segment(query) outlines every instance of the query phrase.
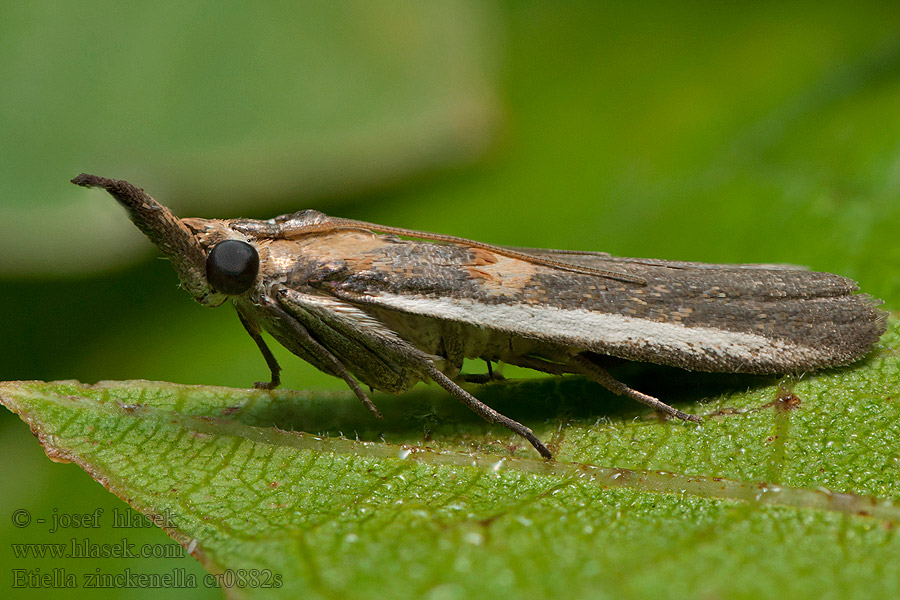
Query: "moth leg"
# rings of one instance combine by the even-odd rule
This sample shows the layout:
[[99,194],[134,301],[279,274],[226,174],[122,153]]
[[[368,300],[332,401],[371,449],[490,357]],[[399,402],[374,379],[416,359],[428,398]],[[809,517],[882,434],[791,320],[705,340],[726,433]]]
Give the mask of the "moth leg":
[[370,399],[357,380],[352,376],[343,363],[321,344],[292,316],[274,302],[267,304],[269,310],[279,313],[279,321],[287,325],[295,336],[303,342],[303,346],[313,354],[324,364],[330,368],[333,374],[343,379],[367,409],[377,418],[382,418],[381,413]]
[[258,325],[244,314],[238,307],[237,309],[239,319],[247,332],[255,342],[262,354],[270,370],[271,378],[270,382],[255,382],[254,387],[258,389],[264,389],[271,390],[277,388],[280,384],[280,371],[282,370],[276,359],[270,350],[262,337],[260,329]]
[[444,374],[431,364],[426,364],[425,368],[429,377],[478,415],[487,421],[501,425],[529,441],[536,450],[546,459],[552,459],[552,454],[534,434],[531,429],[512,419],[505,416],[483,403],[460,387]]
[[496,381],[501,381],[505,379],[504,376],[499,373],[495,373],[493,370],[492,364],[490,360],[485,360],[487,367],[487,374],[462,374],[458,377],[468,383],[472,383],[481,384]]
[[345,337],[357,341],[368,352],[378,353],[402,369],[408,370],[416,375],[416,380],[429,378],[437,383],[474,412],[488,422],[500,424],[529,441],[543,457],[551,459],[552,455],[530,429],[492,409],[464,390],[433,364],[439,357],[430,355],[417,348],[385,326],[374,320],[355,321],[350,318],[352,305],[341,311],[289,288],[276,287],[274,296],[278,299],[266,298],[266,307],[275,311],[279,321],[285,323],[304,348],[337,375],[341,376],[356,391],[360,385],[329,350],[312,337],[298,318],[293,317],[288,309],[309,314]]
[[576,355],[569,364],[578,372],[589,377],[617,395],[623,395],[646,405],[656,410],[685,421],[701,422],[701,417],[685,413],[670,406],[656,398],[633,389],[615,379],[603,368],[595,364],[583,355]]

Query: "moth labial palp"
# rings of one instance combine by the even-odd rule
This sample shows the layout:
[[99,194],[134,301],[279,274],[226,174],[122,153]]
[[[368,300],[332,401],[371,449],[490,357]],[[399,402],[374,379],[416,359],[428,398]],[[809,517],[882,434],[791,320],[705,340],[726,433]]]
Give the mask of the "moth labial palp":
[[215,307],[231,298],[246,330],[260,349],[271,372],[270,380],[256,386],[270,389],[279,385],[281,368],[262,337],[263,330],[296,355],[325,372],[343,379],[375,416],[381,416],[361,386],[398,393],[421,381],[433,380],[477,414],[524,437],[547,459],[553,455],[529,428],[485,405],[455,382],[465,357],[509,363],[557,375],[578,374],[677,419],[694,422],[701,420],[616,381],[597,360],[604,356],[702,371],[765,374],[798,373],[853,363],[866,355],[886,328],[886,313],[877,308],[879,302],[857,291],[856,282],[840,276],[782,265],[732,265],[614,257],[607,253],[503,247],[466,239],[332,217],[310,209],[264,221],[179,218],[140,189],[124,181],[81,174],[72,183],[106,189],[127,211],[131,220],[169,257],[185,289],[204,306]]

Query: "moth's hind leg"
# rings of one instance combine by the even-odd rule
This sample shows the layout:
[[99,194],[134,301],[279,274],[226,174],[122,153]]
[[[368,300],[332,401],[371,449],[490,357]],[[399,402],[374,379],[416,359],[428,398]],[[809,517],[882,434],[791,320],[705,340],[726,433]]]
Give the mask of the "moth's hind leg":
[[[565,363],[553,362],[539,358],[525,355],[516,357],[509,360],[513,364],[554,375],[562,375],[570,373],[581,374],[602,385],[617,395],[623,395],[673,417],[688,421],[697,422],[701,421],[700,417],[686,413],[668,405],[656,398],[638,391],[613,378],[604,367],[597,364],[587,356],[580,354]],[[617,364],[620,360],[611,357],[610,364]]]
[[683,420],[700,423],[701,417],[680,411],[656,398],[633,389],[612,377],[605,369],[594,362],[587,356],[583,354],[578,354],[565,366],[571,368],[571,372],[579,373],[588,377],[616,394],[628,397],[667,415]]

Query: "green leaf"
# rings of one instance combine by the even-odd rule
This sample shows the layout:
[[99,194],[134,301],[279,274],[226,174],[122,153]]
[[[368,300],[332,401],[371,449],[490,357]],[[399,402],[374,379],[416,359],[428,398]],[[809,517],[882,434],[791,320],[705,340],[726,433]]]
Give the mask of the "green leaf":
[[436,390],[419,390],[397,398],[377,397],[386,419],[376,423],[349,394],[270,392],[137,381],[85,385],[74,382],[13,382],[0,385],[0,399],[28,423],[52,459],[75,462],[144,515],[162,515],[167,532],[199,558],[210,572],[258,568],[262,580],[282,583],[278,589],[230,588],[233,595],[271,594],[287,597],[345,597],[365,590],[368,597],[630,597],[889,597],[900,585],[896,523],[900,521],[900,403],[900,322],[894,320],[872,356],[856,366],[809,375],[796,381],[649,371],[681,407],[707,415],[702,426],[663,421],[576,378],[486,385],[475,390],[482,399],[533,427],[557,452],[558,462],[540,461],[528,444],[469,415]]

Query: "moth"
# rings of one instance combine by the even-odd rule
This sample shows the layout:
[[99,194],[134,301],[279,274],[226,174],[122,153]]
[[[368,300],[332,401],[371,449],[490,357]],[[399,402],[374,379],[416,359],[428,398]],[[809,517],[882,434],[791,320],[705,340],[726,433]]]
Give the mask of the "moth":
[[458,384],[464,357],[513,364],[555,375],[580,374],[671,417],[699,423],[700,417],[682,412],[613,378],[604,367],[610,357],[702,371],[766,374],[803,372],[853,363],[868,353],[886,328],[886,313],[849,278],[782,265],[718,264],[614,257],[604,253],[505,247],[454,237],[331,217],[311,209],[267,220],[179,218],[140,189],[125,181],[83,174],[71,181],[79,186],[104,188],[126,209],[132,221],[170,259],[185,289],[203,306],[216,307],[231,299],[241,322],[264,356],[272,377],[255,386],[268,389],[278,387],[281,368],[262,337],[263,330],[297,356],[345,382],[376,417],[381,417],[362,385],[386,392],[400,392],[420,381],[434,381],[487,421],[502,425],[526,439],[546,459],[553,455],[529,428],[485,405]]

